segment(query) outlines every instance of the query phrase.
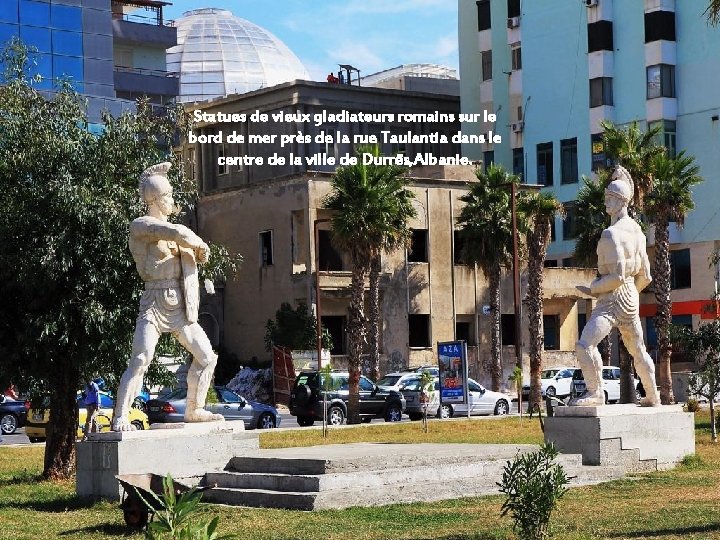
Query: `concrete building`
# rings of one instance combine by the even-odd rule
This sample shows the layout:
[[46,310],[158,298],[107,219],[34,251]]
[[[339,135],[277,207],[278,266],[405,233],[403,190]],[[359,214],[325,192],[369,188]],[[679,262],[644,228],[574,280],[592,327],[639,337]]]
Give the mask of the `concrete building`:
[[[600,121],[606,119],[623,126],[637,119],[643,128],[660,125],[660,141],[672,153],[683,150],[695,156],[705,181],[694,190],[696,208],[689,216],[682,231],[672,227],[673,311],[675,323],[695,326],[708,315],[702,310],[715,290],[717,269],[709,268],[708,255],[718,247],[720,225],[718,179],[720,167],[720,94],[714,90],[720,82],[720,33],[707,25],[703,12],[707,3],[669,0],[618,1],[603,0],[524,2],[517,0],[458,1],[462,113],[496,113],[496,122],[463,123],[463,132],[478,133],[491,129],[502,135],[502,144],[465,145],[462,152],[468,157],[501,163],[528,182],[547,186],[567,206],[568,220],[555,222],[555,237],[548,254],[549,265],[572,267],[574,201],[584,176],[607,164],[602,143]],[[656,308],[653,294],[644,294],[641,310],[650,351],[656,343],[652,319]],[[676,355],[673,370],[690,367],[681,355]],[[652,229],[647,233],[652,253]]]
[[136,99],[141,96],[148,96],[153,104],[162,105],[174,100],[178,92],[178,76],[166,71],[165,49],[176,44],[176,29],[164,23],[162,8],[170,3],[156,0],[3,0],[0,4],[0,44],[4,44],[14,36],[20,37],[26,45],[37,48],[35,73],[41,76],[38,88],[51,91],[59,80],[65,78],[71,81],[75,89],[88,99],[89,119],[99,128],[102,110],[108,109],[113,115],[118,115],[126,108],[132,108]]
[[[190,106],[216,121],[198,122],[192,135],[207,141],[222,131],[224,141],[230,133],[261,136],[303,133],[311,136],[311,144],[292,143],[283,149],[277,144],[231,144],[214,142],[186,144],[182,150],[189,173],[197,179],[202,194],[197,211],[197,225],[200,235],[245,256],[239,277],[226,283],[222,294],[207,298],[201,309],[201,322],[214,342],[243,359],[266,356],[263,340],[266,324],[283,302],[316,306],[315,279],[319,268],[321,320],[334,337],[333,362],[342,366],[346,349],[345,326],[349,301],[350,274],[348,257],[331,246],[327,211],[321,209],[323,198],[331,191],[330,178],[335,165],[307,165],[303,157],[314,155],[338,158],[352,152],[353,144],[318,142],[317,135],[337,132],[361,139],[376,133],[384,155],[428,153],[438,156],[456,156],[459,144],[385,143],[381,133],[427,135],[437,132],[450,137],[457,132],[458,97],[365,87],[296,81],[271,88]],[[425,166],[412,168],[410,190],[414,193],[417,216],[412,222],[413,236],[411,249],[383,256],[381,290],[383,325],[381,331],[382,370],[386,372],[404,367],[436,363],[435,342],[463,338],[469,343],[471,375],[488,384],[490,317],[482,307],[489,303],[486,280],[478,269],[460,264],[455,221],[463,204],[459,199],[475,179],[473,166]],[[503,355],[508,375],[515,362],[513,308],[511,278],[506,275],[503,292]],[[591,279],[586,271],[575,269],[553,269],[555,276],[547,278],[547,302],[564,304],[567,291],[562,283]],[[315,122],[315,116],[342,113],[426,115],[409,121],[354,122],[350,121]],[[240,156],[261,156],[266,159],[273,154],[303,156],[300,165],[219,165],[220,158]],[[310,115],[295,122],[251,121],[252,113],[273,115],[281,112]],[[558,323],[556,340],[569,348],[578,335],[561,333]],[[218,114],[247,116],[236,121],[218,122]],[[455,121],[434,122],[436,114],[454,115]],[[577,317],[578,305],[573,302],[566,313]]]

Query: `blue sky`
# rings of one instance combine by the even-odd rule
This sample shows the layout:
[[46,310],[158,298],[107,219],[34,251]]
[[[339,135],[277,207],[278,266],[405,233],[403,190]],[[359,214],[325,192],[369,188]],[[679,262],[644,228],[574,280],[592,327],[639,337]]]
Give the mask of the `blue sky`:
[[338,70],[338,63],[348,63],[360,69],[362,76],[402,64],[417,63],[435,63],[458,68],[457,38],[457,0],[171,0],[174,4],[165,8],[165,19],[175,19],[188,10],[207,7],[223,8],[268,30],[284,42],[302,61],[313,79],[324,81],[328,72]]

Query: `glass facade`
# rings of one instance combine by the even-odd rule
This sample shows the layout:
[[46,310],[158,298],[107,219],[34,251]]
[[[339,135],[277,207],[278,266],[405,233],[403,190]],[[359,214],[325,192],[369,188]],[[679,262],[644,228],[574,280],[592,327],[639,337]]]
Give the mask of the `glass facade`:
[[62,79],[69,79],[76,90],[82,92],[84,88],[84,79],[82,19],[82,7],[59,5],[46,1],[34,0],[1,0],[0,5],[0,46],[4,46],[12,37],[17,36],[28,46],[35,49],[33,75],[39,74],[42,78],[36,87],[43,89],[51,89],[56,82]]
[[178,45],[168,50],[168,71],[180,73],[180,101],[187,102],[199,101],[236,93],[244,93],[297,79],[310,79],[303,65],[284,43],[262,28],[246,20],[234,16],[230,11],[212,8],[189,11],[176,21]]

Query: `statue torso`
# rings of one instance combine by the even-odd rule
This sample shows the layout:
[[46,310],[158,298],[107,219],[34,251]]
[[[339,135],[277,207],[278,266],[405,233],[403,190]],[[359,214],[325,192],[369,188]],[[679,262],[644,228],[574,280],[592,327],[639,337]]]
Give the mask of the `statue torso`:
[[157,219],[147,216],[132,221],[130,228],[129,246],[139,274],[144,281],[159,280],[179,279],[182,275],[178,245],[173,241],[158,239],[153,233],[153,226]]

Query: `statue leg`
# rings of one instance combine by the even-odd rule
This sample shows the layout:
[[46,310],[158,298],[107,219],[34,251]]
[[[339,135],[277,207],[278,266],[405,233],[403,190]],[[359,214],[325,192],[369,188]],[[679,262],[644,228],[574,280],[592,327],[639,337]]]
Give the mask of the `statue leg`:
[[624,325],[619,328],[624,343],[634,362],[635,369],[642,383],[645,390],[645,397],[640,400],[640,406],[660,406],[660,396],[656,385],[655,370],[654,362],[647,352],[644,343],[642,329],[639,318],[637,316],[631,325]]
[[217,356],[213,351],[210,342],[201,326],[197,322],[186,326],[176,334],[178,341],[193,355],[193,360],[187,374],[187,383],[188,387],[185,413],[184,418],[186,422],[223,421],[224,416],[204,410],[208,390],[211,383],[217,361]]
[[160,334],[155,325],[145,319],[138,319],[133,340],[131,357],[127,368],[120,380],[112,428],[113,431],[126,431],[133,430],[134,426],[129,423],[128,416],[132,403],[143,383],[143,378],[152,359]]
[[602,339],[609,334],[612,328],[612,322],[607,316],[592,316],[584,328],[580,339],[576,345],[576,355],[583,374],[586,387],[586,392],[581,396],[571,401],[570,405],[583,406],[603,405],[605,401],[602,385],[602,358],[597,346]]

